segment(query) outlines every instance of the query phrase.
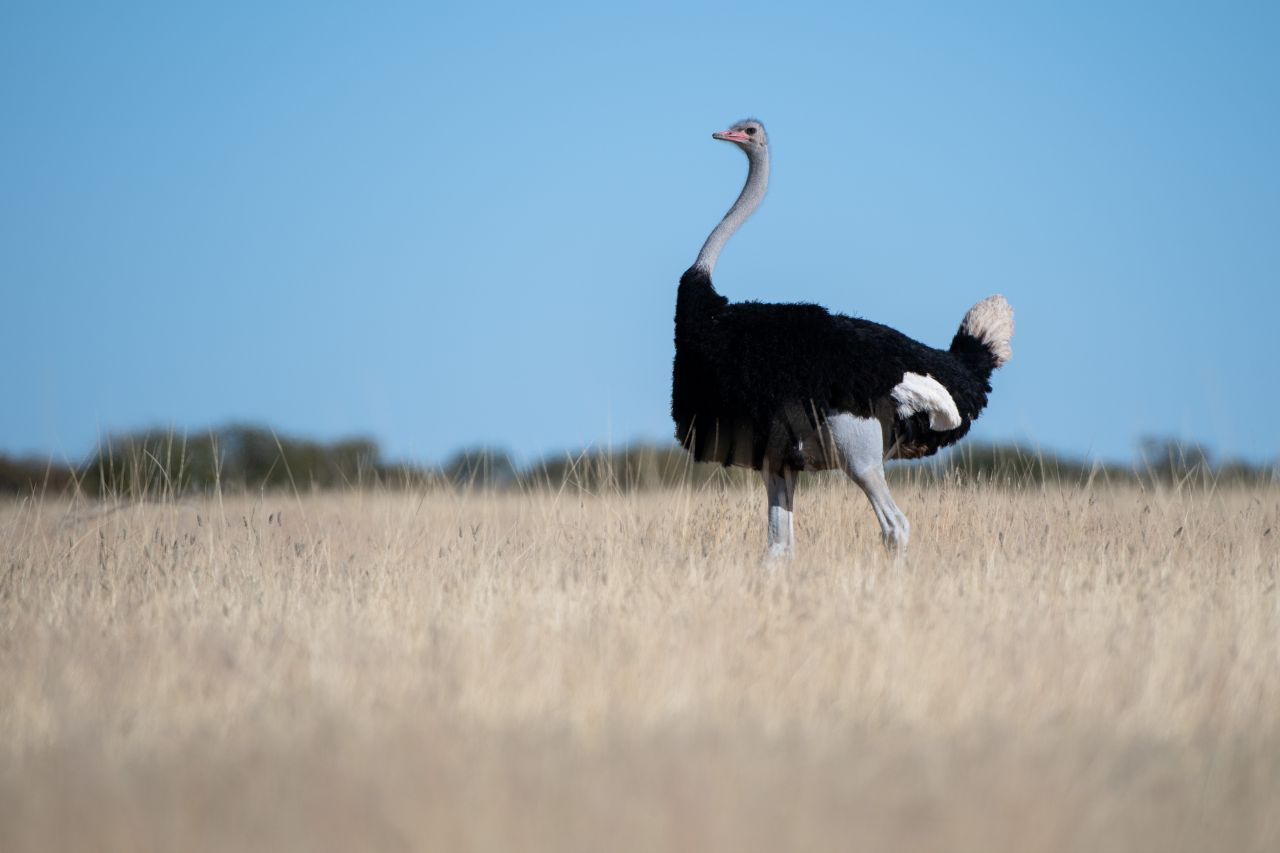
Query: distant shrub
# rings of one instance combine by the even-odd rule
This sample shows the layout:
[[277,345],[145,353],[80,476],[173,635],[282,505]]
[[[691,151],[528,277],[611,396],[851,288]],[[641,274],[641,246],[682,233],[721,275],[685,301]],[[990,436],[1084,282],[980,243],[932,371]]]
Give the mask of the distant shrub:
[[480,447],[461,451],[453,456],[445,465],[442,472],[444,480],[456,486],[464,486],[488,488],[500,488],[512,485],[519,477],[517,466],[509,453],[497,449]]
[[16,458],[0,453],[0,495],[30,494],[43,492],[62,493],[74,489],[75,473],[73,468],[64,464],[55,463],[51,459],[27,458]]
[[370,439],[351,439],[327,443],[280,436],[265,428],[235,425],[193,436],[166,430],[152,430],[109,438],[87,462],[84,473],[84,488],[93,493],[127,495],[205,491],[217,486],[230,489],[266,489],[295,488],[303,490],[356,486],[376,481],[381,473],[378,445]]

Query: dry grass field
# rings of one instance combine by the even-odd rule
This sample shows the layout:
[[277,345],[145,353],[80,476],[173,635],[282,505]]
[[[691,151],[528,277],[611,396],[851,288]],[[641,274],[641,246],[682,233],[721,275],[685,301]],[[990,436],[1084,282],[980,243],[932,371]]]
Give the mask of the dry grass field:
[[0,850],[551,850],[1278,851],[1280,843],[1280,489],[998,488],[944,482],[896,488],[915,535],[906,560],[886,556],[864,496],[842,483],[819,482],[798,496],[798,560],[775,571],[763,569],[763,489],[713,488],[634,493],[407,491],[105,503],[28,500],[0,504]]

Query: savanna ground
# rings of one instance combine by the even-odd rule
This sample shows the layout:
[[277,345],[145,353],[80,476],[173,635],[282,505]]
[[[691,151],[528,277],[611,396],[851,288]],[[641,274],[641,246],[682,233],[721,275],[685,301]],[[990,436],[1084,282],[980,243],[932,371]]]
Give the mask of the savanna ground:
[[895,488],[915,534],[906,560],[886,556],[864,496],[840,482],[820,482],[798,496],[798,560],[775,571],[763,570],[763,489],[702,487],[638,493],[401,491],[123,502],[16,500],[0,505],[0,850],[662,850],[898,849],[952,851],[1280,850],[1280,488],[1003,487],[923,482]]

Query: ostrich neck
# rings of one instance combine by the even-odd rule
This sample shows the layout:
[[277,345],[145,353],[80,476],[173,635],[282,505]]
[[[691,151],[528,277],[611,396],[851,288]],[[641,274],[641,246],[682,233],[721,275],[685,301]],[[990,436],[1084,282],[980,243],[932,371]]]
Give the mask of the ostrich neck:
[[729,239],[757,208],[765,195],[769,173],[769,159],[767,153],[755,154],[748,153],[749,169],[746,182],[741,193],[729,211],[708,237],[697,258],[695,266],[710,275],[721,251]]

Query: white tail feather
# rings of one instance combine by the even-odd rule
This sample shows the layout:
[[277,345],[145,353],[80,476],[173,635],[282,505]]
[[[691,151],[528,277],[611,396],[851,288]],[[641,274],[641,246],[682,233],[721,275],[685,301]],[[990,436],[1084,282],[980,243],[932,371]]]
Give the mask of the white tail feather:
[[987,345],[995,360],[995,366],[999,367],[1008,362],[1012,354],[1011,341],[1014,331],[1013,309],[1002,295],[993,295],[976,303],[966,314],[960,329]]

